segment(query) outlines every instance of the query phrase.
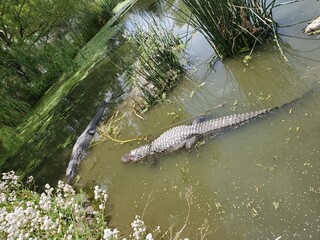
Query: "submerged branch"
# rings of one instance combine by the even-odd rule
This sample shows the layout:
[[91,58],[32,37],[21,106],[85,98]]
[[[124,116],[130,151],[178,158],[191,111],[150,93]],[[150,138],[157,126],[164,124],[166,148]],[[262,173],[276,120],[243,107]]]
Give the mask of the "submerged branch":
[[152,190],[148,197],[148,199],[146,203],[142,214],[141,217],[143,219],[148,206],[149,206],[150,203],[156,199],[154,198],[151,199],[152,195],[153,195],[153,191]]
[[299,2],[304,1],[302,0],[291,0],[293,1],[283,2],[285,3],[280,3],[276,5],[274,5],[274,7],[278,7],[284,5],[286,5]]
[[274,26],[274,24],[272,28],[274,35],[274,39],[276,43],[281,55],[284,59],[286,61],[288,61],[288,59],[285,55],[280,45],[277,35],[276,30]]
[[139,114],[138,113],[134,107],[132,107],[132,109],[134,113],[139,119],[144,120],[144,118]]
[[140,140],[148,141],[148,137],[146,136],[142,137],[138,137],[130,139],[122,140],[111,137],[109,134],[106,134],[104,135],[112,141],[117,142],[122,144],[131,142],[136,141],[142,141]]
[[[100,135],[102,136],[102,140],[99,140],[99,142],[103,142],[107,140],[108,139],[114,142],[116,142],[122,144],[131,142],[136,141],[140,141],[145,140],[143,141],[148,141],[148,137],[146,136],[140,137],[138,136],[134,138],[122,140],[111,136],[112,135],[116,136],[117,135],[119,134],[119,127],[114,124],[116,123],[123,119],[126,115],[126,113],[116,119],[114,119],[118,114],[118,112],[116,112],[110,119],[108,123],[99,129]],[[93,146],[94,144],[90,145]]]
[[172,239],[174,240],[178,240],[181,234],[186,227],[189,222],[190,215],[192,202],[192,187],[188,187],[186,190],[186,194],[185,199],[186,197],[188,207],[187,214],[185,219],[184,224],[178,232],[176,233],[174,238]]

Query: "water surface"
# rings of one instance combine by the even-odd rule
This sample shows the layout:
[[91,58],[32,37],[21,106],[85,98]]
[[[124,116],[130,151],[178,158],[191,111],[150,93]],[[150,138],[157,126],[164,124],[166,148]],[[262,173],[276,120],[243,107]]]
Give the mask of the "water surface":
[[[141,215],[149,227],[160,225],[164,231],[173,226],[173,232],[178,231],[183,225],[188,209],[185,197],[186,189],[192,189],[192,205],[188,225],[182,236],[200,240],[199,226],[208,223],[210,233],[206,239],[298,239],[320,239],[320,207],[319,203],[320,183],[319,175],[320,91],[318,86],[320,46],[316,36],[307,37],[300,31],[309,20],[317,16],[318,1],[306,1],[277,7],[274,12],[275,19],[280,25],[279,31],[284,52],[289,61],[285,61],[274,44],[266,44],[256,49],[248,66],[242,63],[243,56],[226,59],[210,65],[208,61],[213,55],[211,48],[200,33],[194,34],[187,51],[195,57],[195,63],[174,91],[170,93],[167,99],[143,115],[144,120],[139,119],[125,103],[118,107],[119,115],[125,117],[117,123],[121,130],[118,139],[129,139],[138,136],[149,136],[152,140],[170,127],[191,122],[192,118],[201,114],[211,114],[217,117],[278,106],[296,99],[312,89],[301,101],[253,121],[246,125],[213,138],[206,138],[192,151],[180,151],[160,156],[154,161],[147,161],[136,164],[124,164],[120,162],[121,156],[134,148],[146,143],[145,141],[121,144],[108,140],[96,145],[90,149],[90,155],[81,166],[79,187],[87,187],[97,184],[109,190],[111,224],[124,232],[128,232],[135,215]],[[188,28],[179,22],[179,30],[182,31]],[[218,106],[224,102],[223,108]]]

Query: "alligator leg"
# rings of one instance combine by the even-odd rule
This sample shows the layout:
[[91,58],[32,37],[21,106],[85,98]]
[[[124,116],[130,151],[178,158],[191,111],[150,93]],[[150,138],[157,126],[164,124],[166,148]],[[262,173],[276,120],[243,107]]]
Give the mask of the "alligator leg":
[[187,140],[186,144],[185,142],[185,147],[187,150],[192,148],[198,139],[198,137],[196,136],[194,136]]
[[188,140],[184,140],[182,141],[178,144],[177,144],[173,147],[169,149],[168,150],[172,152],[177,150],[185,146],[186,146],[186,144],[190,141]]
[[152,156],[150,159],[150,165],[151,167],[155,167],[156,166],[158,162],[156,158],[157,157]]

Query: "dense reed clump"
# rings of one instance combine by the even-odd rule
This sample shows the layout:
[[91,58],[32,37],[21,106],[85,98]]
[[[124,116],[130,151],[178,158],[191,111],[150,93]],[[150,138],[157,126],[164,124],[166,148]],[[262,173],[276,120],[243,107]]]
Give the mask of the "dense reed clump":
[[125,35],[132,50],[136,61],[133,65],[129,78],[129,83],[132,88],[130,95],[133,99],[136,110],[143,111],[157,102],[163,99],[168,91],[175,85],[183,68],[179,60],[184,50],[185,46],[181,40],[180,37],[175,35],[172,28],[165,26],[166,24],[160,19],[151,13],[141,15],[141,21],[134,21],[134,31],[127,31]]
[[221,58],[247,51],[253,48],[257,42],[262,43],[265,38],[273,31],[272,9],[275,3],[275,0],[268,1],[264,0],[222,0],[218,1],[202,0],[183,0],[184,3],[195,17],[191,19],[191,24],[203,33],[214,49],[217,55]]

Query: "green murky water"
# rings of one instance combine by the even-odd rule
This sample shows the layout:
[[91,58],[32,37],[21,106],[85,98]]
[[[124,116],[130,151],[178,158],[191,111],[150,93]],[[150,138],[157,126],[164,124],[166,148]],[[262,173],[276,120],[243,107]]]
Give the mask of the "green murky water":
[[[160,225],[164,231],[173,226],[175,232],[181,228],[187,215],[188,208],[185,197],[186,189],[192,189],[192,203],[188,226],[181,236],[199,239],[201,235],[199,229],[205,222],[209,227],[207,239],[297,239],[320,239],[320,181],[319,176],[320,160],[320,110],[320,89],[316,83],[320,80],[319,71],[320,41],[315,37],[305,37],[301,31],[307,22],[318,15],[319,2],[315,0],[281,6],[274,10],[275,19],[280,25],[279,32],[283,43],[283,50],[289,61],[285,62],[274,45],[265,45],[256,50],[250,63],[246,67],[242,62],[244,55],[217,63],[211,68],[207,60],[214,54],[200,33],[194,35],[188,51],[196,57],[194,68],[190,71],[195,78],[186,77],[164,102],[153,108],[144,115],[142,120],[132,113],[125,104],[119,106],[120,115],[126,115],[117,123],[121,130],[120,139],[127,139],[147,135],[154,139],[170,127],[191,121],[194,116],[205,113],[220,116],[277,106],[293,100],[313,88],[313,92],[306,95],[303,100],[289,107],[279,109],[274,113],[214,138],[207,138],[191,151],[181,151],[157,157],[155,165],[148,161],[136,164],[123,164],[119,161],[122,155],[146,142],[135,142],[131,144],[121,144],[110,141],[106,141],[91,148],[89,158],[82,163],[80,173],[81,179],[77,186],[86,187],[97,184],[109,190],[110,202],[111,224],[123,231],[129,231],[131,222],[136,214],[143,215],[148,226],[153,227]],[[223,103],[224,107],[216,107]],[[180,25],[182,30],[187,27]]]
[[[294,108],[280,110],[270,116],[229,132],[215,139],[206,139],[205,144],[189,152],[182,151],[159,157],[155,166],[149,163],[124,165],[120,163],[120,157],[132,148],[143,144],[121,145],[111,142],[103,143],[93,148],[90,157],[82,165],[80,186],[99,184],[107,188],[110,196],[112,223],[116,226],[126,229],[136,213],[141,215],[147,205],[144,218],[147,223],[158,224],[165,228],[173,224],[177,227],[182,225],[187,209],[184,197],[186,188],[191,186],[193,190],[193,202],[188,236],[194,236],[194,232],[207,218],[214,239],[264,239],[279,236],[298,237],[303,240],[308,236],[319,236],[319,147],[318,127],[320,122],[318,113],[319,103],[317,97],[311,96]],[[206,87],[190,100],[186,89],[196,87],[194,83],[185,81],[177,90],[174,97],[146,114],[144,122],[132,115],[123,121],[121,139],[132,138],[139,134],[157,136],[173,124],[203,112],[210,104],[204,104],[202,99],[214,99]],[[227,101],[226,107],[215,110],[217,116],[234,112],[241,112],[249,108],[238,103],[234,111],[234,101]],[[226,100],[218,98],[212,105]],[[167,114],[175,112],[179,117],[175,119],[175,115]],[[247,99],[249,104],[253,103],[245,97],[242,101]],[[260,103],[261,107],[270,104]]]

